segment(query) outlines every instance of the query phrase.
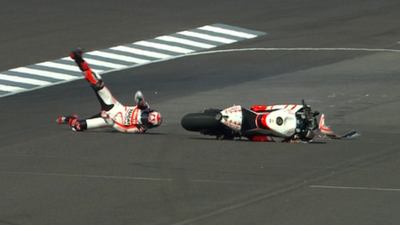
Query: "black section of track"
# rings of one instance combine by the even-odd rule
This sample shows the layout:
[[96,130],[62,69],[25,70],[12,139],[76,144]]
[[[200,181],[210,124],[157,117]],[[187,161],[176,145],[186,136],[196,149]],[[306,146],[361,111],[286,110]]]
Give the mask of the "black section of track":
[[[161,111],[164,117],[162,126],[143,135],[126,135],[108,129],[81,133],[72,132],[69,127],[55,124],[56,116],[78,113],[82,118],[99,112],[100,106],[88,83],[81,80],[0,99],[0,224],[97,224],[363,224],[399,224],[399,187],[399,122],[398,113],[399,57],[397,53],[353,51],[266,51],[260,50],[196,56],[158,63],[105,75],[104,80],[117,99],[126,104],[132,103],[135,90],[142,90],[151,106]],[[69,52],[79,46],[91,50],[102,49],[214,23],[220,23],[268,32],[264,37],[225,46],[218,49],[247,48],[397,48],[400,37],[400,4],[396,0],[380,1],[371,0],[341,1],[293,0],[271,1],[259,0],[237,1],[163,0],[145,1],[55,1],[43,0],[26,2],[3,0],[0,10],[1,71],[67,56]],[[299,103],[301,99],[327,115],[327,123],[340,134],[355,128],[363,134],[358,139],[343,141],[319,139],[315,143],[306,145],[221,141],[184,130],[179,122],[183,116],[203,108],[223,108],[237,103],[249,108],[252,104]]]

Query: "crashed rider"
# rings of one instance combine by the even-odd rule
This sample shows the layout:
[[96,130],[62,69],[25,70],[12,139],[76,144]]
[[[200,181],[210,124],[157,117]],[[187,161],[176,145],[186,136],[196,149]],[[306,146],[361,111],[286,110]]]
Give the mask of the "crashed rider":
[[121,132],[136,133],[144,133],[148,129],[154,128],[160,126],[162,122],[162,118],[160,113],[154,110],[150,109],[149,104],[144,99],[144,97],[140,90],[135,93],[135,100],[136,106],[124,106],[114,98],[109,90],[105,85],[101,77],[89,68],[88,64],[82,57],[83,52],[82,49],[77,49],[70,54],[70,56],[76,63],[83,73],[85,78],[90,84],[100,102],[101,108],[101,112],[87,119],[79,120],[77,115],[67,116],[62,116],[57,119],[56,122],[62,124],[69,124],[74,131],[81,131],[110,126]]

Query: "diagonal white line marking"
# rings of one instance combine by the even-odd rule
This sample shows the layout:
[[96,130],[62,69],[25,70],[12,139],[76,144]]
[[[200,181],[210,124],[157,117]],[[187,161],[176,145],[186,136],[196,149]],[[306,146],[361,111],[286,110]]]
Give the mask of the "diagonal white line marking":
[[400,189],[386,188],[377,188],[359,187],[355,187],[337,186],[331,186],[315,185],[311,185],[310,188],[316,188],[333,189],[337,189],[354,190],[361,190],[378,191],[391,191],[400,192]]
[[177,33],[180,34],[187,36],[199,38],[223,43],[228,44],[232,43],[237,42],[237,40],[233,40],[231,39],[214,36],[206,34],[199,33],[191,31],[182,31]]
[[12,69],[9,71],[22,72],[20,73],[33,74],[39,76],[52,78],[57,79],[65,80],[76,79],[76,77],[60,73],[53,72],[41,70],[27,68],[25,67],[20,67],[18,68]]
[[[123,46],[118,46],[116,47],[110,48],[119,51],[131,52],[137,54],[141,53],[144,55],[152,57],[160,54],[164,56],[160,57],[158,56],[159,60],[150,61],[149,63],[133,65],[118,69],[113,69],[104,71],[91,69],[97,73],[110,73],[122,70],[123,69],[128,69],[144,65],[166,61],[168,60],[191,56],[211,54],[216,54],[232,52],[257,51],[349,51],[382,52],[392,52],[399,53],[400,50],[394,49],[379,49],[357,48],[246,48],[236,49],[218,50],[212,51],[196,52],[188,54],[173,56],[168,55],[154,52],[150,51],[145,51],[138,49],[139,52],[133,52],[137,50],[134,48],[130,48]],[[35,88],[33,89],[18,89],[22,92],[24,90],[35,90],[39,88]],[[61,60],[72,60],[66,57],[65,58],[61,58]],[[1,97],[12,95],[12,94],[5,94],[0,96]],[[145,52],[151,53],[152,55],[144,53]],[[9,89],[5,84],[6,88]]]
[[[390,49],[378,49],[356,48],[239,48],[237,49],[215,50],[199,52],[194,52],[189,54],[185,54],[176,56],[172,56],[168,58],[156,60],[152,61],[148,63],[149,64],[167,61],[168,60],[176,59],[186,57],[201,55],[215,54],[226,53],[236,52],[259,51],[357,51],[380,52],[400,52],[400,50]],[[103,73],[110,73],[122,70],[122,69],[115,69],[113,70],[108,70]],[[129,66],[123,69],[128,69],[133,68],[138,66],[147,65],[147,64],[140,64],[142,65],[137,65]]]
[[[138,180],[159,181],[174,181],[170,178],[162,178],[142,177],[120,176],[115,176],[99,175],[77,174],[60,174],[50,173],[28,172],[12,172],[0,171],[0,174],[7,174],[22,175],[33,176],[31,175],[38,176],[47,176],[55,177],[57,176],[62,177],[66,177],[87,178],[92,178],[109,179],[113,179],[132,180]],[[212,183],[231,184],[250,184],[247,182],[227,181],[209,180],[208,180],[188,180],[189,182],[204,183]],[[255,184],[263,184],[261,183],[252,183]]]
[[106,58],[115,59],[128,62],[140,64],[144,63],[148,63],[149,61],[150,60],[141,59],[133,57],[126,56],[110,53],[99,51],[94,51],[90,52],[84,53],[90,55],[106,57]]
[[254,38],[259,36],[247,33],[237,31],[233,30],[226,29],[217,27],[212,27],[214,26],[206,25],[208,26],[199,27],[198,29],[210,31],[218,33],[226,34],[243,38],[249,39]]
[[7,174],[26,175],[46,176],[52,176],[67,177],[86,178],[93,178],[112,179],[117,179],[136,180],[140,180],[159,181],[171,181],[171,179],[155,178],[137,177],[117,176],[111,176],[93,175],[89,175],[69,174],[61,174],[45,173],[25,172],[7,172],[1,171],[0,174]]
[[169,51],[186,54],[189,53],[194,52],[194,50],[186,49],[181,47],[171,46],[169,45],[156,43],[148,41],[140,41],[133,44],[135,44],[143,46],[155,48]]
[[162,59],[172,58],[174,56],[161,53],[154,52],[145,50],[143,50],[135,48],[123,46],[116,46],[118,47],[113,47],[109,49],[125,52],[130,53],[141,55],[142,55],[155,58]]
[[216,45],[207,44],[190,40],[181,38],[179,38],[171,36],[162,36],[155,38],[158,39],[170,42],[179,43],[180,43],[197,47],[202,48],[203,48],[207,49],[216,47]]
[[[59,66],[55,68],[57,68],[69,70],[79,72],[81,72],[78,66],[66,65],[58,63],[50,62],[47,62],[41,65],[46,66],[52,67],[52,65],[53,65],[57,66],[56,64],[59,64],[57,65]],[[99,70],[91,68],[92,71],[99,74],[99,73],[103,72],[103,70]],[[65,58],[61,58],[61,60],[66,61],[72,61],[72,59],[68,57],[63,57]]]
[[76,72],[81,72],[78,66],[69,65],[47,61],[49,62],[44,62],[36,64],[36,65],[43,66],[47,67],[61,69]]
[[103,61],[94,59],[92,59],[89,57],[85,57],[84,60],[90,65],[88,66],[93,65],[94,65],[106,67],[111,68],[118,69],[128,67],[125,65],[117,64]]
[[[210,49],[224,44],[228,44],[236,42],[241,40],[233,40],[229,38],[218,37],[222,34],[230,35],[234,37],[251,38],[259,36],[250,32],[248,34],[245,29],[239,30],[228,27],[219,27],[216,25],[206,25],[206,26],[195,28],[191,31],[184,31],[168,35],[159,36],[154,39],[139,41],[128,45],[124,45],[108,48],[117,52],[110,52],[101,50],[85,53],[90,57],[84,57],[88,64],[101,67],[98,69],[92,69],[94,73],[103,74],[128,69],[135,67],[182,57],[187,56],[196,55],[196,50],[190,49],[190,46],[203,49]],[[63,61],[50,61],[38,63],[33,65],[41,66],[46,68],[32,68],[31,65],[7,70],[19,72],[24,74],[52,78],[61,81],[53,82],[41,81],[34,78],[24,78],[20,76],[13,78],[8,75],[2,74],[0,80],[7,81],[12,81],[29,84],[38,84],[37,88],[21,88],[3,84],[2,90],[19,90],[14,92],[21,92],[29,90],[34,90],[48,86],[67,82],[73,80],[79,79],[79,68],[72,63],[71,57],[66,57],[59,59]],[[202,42],[189,37],[194,37],[205,40],[210,40],[217,43],[211,44]],[[133,65],[122,65],[112,59],[135,63]],[[97,59],[94,55],[100,56],[106,58],[110,58],[110,60]],[[143,46],[155,49],[153,50],[143,49],[139,46]],[[187,37],[175,37],[174,34],[181,34]],[[0,98],[13,94],[11,93],[0,95]],[[184,45],[188,47],[183,47],[179,45],[173,45],[173,43],[178,43]],[[168,43],[158,43],[154,40],[161,40]],[[160,51],[161,50],[170,51],[171,54]],[[213,31],[215,35],[206,34]],[[210,52],[207,54],[212,54],[216,52]],[[146,57],[140,58],[141,55]],[[133,44],[137,44],[136,48]],[[121,55],[117,54],[121,51]],[[179,55],[171,53],[179,53]]]
[[53,83],[45,81],[44,81],[28,78],[21,77],[17,76],[13,76],[4,74],[0,74],[0,80],[4,80],[16,82],[21,83],[31,84],[38,85],[48,85]]
[[27,89],[19,87],[17,87],[6,85],[1,85],[0,83],[0,90],[4,91],[13,92],[23,91],[27,90]]

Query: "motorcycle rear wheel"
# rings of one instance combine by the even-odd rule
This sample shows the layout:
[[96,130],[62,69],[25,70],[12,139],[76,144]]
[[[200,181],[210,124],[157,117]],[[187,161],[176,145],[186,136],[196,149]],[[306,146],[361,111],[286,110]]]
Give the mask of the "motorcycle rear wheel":
[[184,116],[181,121],[181,124],[183,128],[189,131],[206,132],[210,132],[214,134],[219,133],[224,130],[224,126],[220,121],[216,119],[216,115],[220,113],[221,110],[217,109],[208,109],[198,113],[191,113]]

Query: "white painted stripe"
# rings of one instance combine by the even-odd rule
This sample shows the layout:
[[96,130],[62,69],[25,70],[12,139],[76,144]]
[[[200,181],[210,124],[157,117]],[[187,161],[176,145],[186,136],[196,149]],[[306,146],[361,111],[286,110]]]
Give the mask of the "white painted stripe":
[[156,38],[157,39],[163,40],[165,41],[177,43],[181,43],[187,45],[195,46],[196,47],[203,48],[207,49],[216,47],[216,45],[207,44],[190,40],[181,38],[179,38],[171,36],[161,36]]
[[243,38],[249,39],[257,37],[257,35],[255,35],[247,33],[237,31],[233,30],[226,29],[217,27],[215,27],[207,25],[208,26],[199,27],[198,29],[210,31],[218,33],[226,34]]
[[109,49],[125,52],[140,55],[142,55],[155,58],[164,59],[173,57],[173,56],[166,54],[149,51],[135,48],[123,46],[116,46],[118,47],[113,47]]
[[29,78],[25,78],[17,76],[13,76],[4,74],[0,74],[0,80],[4,80],[11,81],[19,83],[31,84],[36,85],[47,85],[51,84],[51,82],[43,81]]
[[76,78],[76,77],[59,73],[47,71],[42,70],[32,69],[24,67],[20,67],[18,68],[13,69],[9,70],[12,71],[24,73],[38,75],[38,76],[54,78],[55,79],[68,80]]
[[36,65],[48,67],[53,68],[61,69],[69,71],[77,72],[81,72],[78,66],[69,65],[47,61],[49,62],[45,62],[36,64]]
[[[0,174],[11,174],[15,175],[36,176],[45,176],[66,177],[71,177],[88,178],[107,179],[111,179],[132,180],[136,180],[155,181],[174,181],[170,178],[166,178],[148,177],[137,177],[119,176],[97,175],[74,174],[64,174],[46,173],[24,172],[12,172],[0,171]],[[213,183],[232,184],[243,184],[244,182],[233,181],[213,180],[189,180],[189,182],[202,183]],[[249,183],[251,184],[262,184],[264,183]],[[248,181],[244,183],[249,184]]]
[[199,38],[207,40],[216,41],[214,42],[219,42],[227,44],[233,43],[238,41],[226,38],[219,37],[206,34],[199,33],[191,31],[183,31],[178,33],[179,34],[187,36]]
[[115,59],[128,62],[140,64],[144,63],[148,63],[149,61],[150,60],[141,59],[133,57],[129,57],[127,56],[110,53],[99,51],[95,51],[86,53],[87,54],[96,56],[100,56],[108,58]]
[[[66,68],[63,69],[65,69],[69,68],[69,70],[77,72],[81,72],[78,66],[66,65],[58,63],[51,62],[47,62],[46,65],[42,65],[45,66],[53,67],[49,65],[57,64],[62,66]],[[99,70],[91,68],[92,71],[99,74],[99,73],[103,72],[103,70]],[[68,61],[72,61],[72,59],[68,57],[64,57],[66,58],[61,58],[61,60]],[[61,67],[58,68],[62,69]],[[50,64],[47,64],[48,63]]]
[[310,188],[318,188],[333,189],[337,189],[354,190],[362,190],[379,191],[392,191],[399,192],[400,190],[400,189],[386,188],[377,188],[359,187],[354,187],[336,186],[329,186],[315,185],[311,185]]
[[0,90],[10,92],[14,92],[23,91],[27,90],[27,89],[19,87],[10,86],[6,85],[1,85],[0,83]]
[[[170,60],[179,58],[195,56],[201,55],[216,54],[226,53],[233,52],[240,52],[263,51],[356,51],[379,52],[393,52],[400,53],[400,50],[392,49],[375,49],[355,48],[241,48],[237,49],[233,49],[217,50],[194,52],[193,53],[174,56],[171,56],[168,58],[152,61],[149,63],[156,63]],[[126,69],[130,69],[139,66],[145,65],[146,64],[142,64],[140,65],[134,65],[126,67],[121,69],[117,69],[104,71],[104,74],[119,71]]]
[[133,44],[135,44],[143,46],[155,48],[159,49],[166,50],[174,52],[186,54],[189,53],[194,52],[194,50],[186,49],[181,47],[171,46],[169,45],[156,43],[148,41],[140,41]]
[[118,69],[126,67],[126,65],[117,64],[103,61],[89,58],[87,57],[85,57],[85,60],[89,65],[90,68],[90,65],[94,65],[106,67],[116,69]]
[[137,177],[117,176],[97,175],[74,174],[65,174],[45,173],[25,172],[8,172],[0,171],[0,174],[9,174],[22,175],[45,176],[64,177],[83,178],[87,178],[106,179],[115,179],[132,180],[136,180],[155,181],[171,181],[171,179],[167,178],[157,178]]
[[[174,37],[176,33],[169,35],[164,35],[150,40],[146,40],[110,48],[116,52],[111,52],[100,50],[93,52],[84,53],[84,57],[94,73],[103,74],[133,68],[137,66],[169,60],[187,56],[192,56],[202,54],[208,54],[219,53],[214,51],[198,53],[197,50],[192,50],[190,46],[198,48],[207,49],[213,48],[223,44],[228,44],[236,42],[241,40],[231,40],[231,38],[223,38],[221,34],[231,35],[233,39],[235,37],[249,38],[257,36],[256,31],[252,32],[248,32],[244,29],[237,30],[228,26],[220,28],[216,25],[208,25],[189,31],[183,31],[177,34],[186,35],[183,37]],[[22,83],[39,84],[39,87],[30,89],[24,89],[3,84],[5,89],[20,90],[17,92],[33,90],[54,84],[59,84],[60,82],[53,82],[36,80],[34,76],[48,77],[57,80],[69,81],[78,79],[80,71],[78,66],[75,66],[73,60],[68,56],[55,61],[51,61],[38,63],[31,66],[22,67],[8,70],[9,71],[16,71],[28,75],[32,75],[33,78],[25,78],[18,76],[20,78],[12,78],[4,73],[0,81],[13,81]],[[135,62],[136,64],[125,66],[112,59],[130,62]],[[197,39],[209,40],[215,42],[214,44],[204,43],[200,40],[195,40]],[[110,58],[110,60],[104,59],[98,59],[92,55]],[[166,53],[160,50],[162,50],[174,52],[178,54]],[[0,96],[1,97],[16,93],[7,93]],[[46,67],[48,68],[33,68],[36,66]],[[149,49],[140,47],[139,46],[147,46]],[[164,42],[160,43],[156,40],[161,40]],[[178,43],[183,45],[178,45],[173,43]],[[245,51],[243,50],[233,50],[236,51]],[[211,34],[212,32],[216,33],[215,35]],[[89,56],[87,59],[85,53]],[[255,51],[261,49],[254,49]],[[147,56],[142,58],[141,56]]]

